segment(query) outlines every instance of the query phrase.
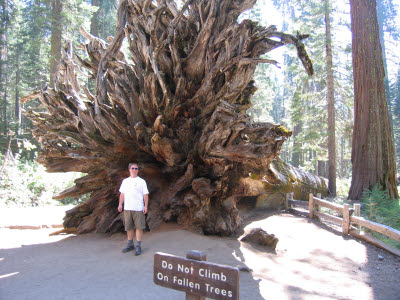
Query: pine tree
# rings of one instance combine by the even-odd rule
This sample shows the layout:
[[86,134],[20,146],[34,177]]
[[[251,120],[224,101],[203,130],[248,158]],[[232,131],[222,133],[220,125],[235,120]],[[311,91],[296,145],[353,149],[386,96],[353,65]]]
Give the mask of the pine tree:
[[328,113],[328,146],[329,182],[329,191],[331,195],[336,195],[336,170],[337,172],[336,163],[336,142],[335,133],[336,129],[335,114],[334,84],[333,64],[332,45],[331,26],[330,13],[331,9],[329,0],[325,0],[324,3],[325,25],[326,30],[325,33],[326,60],[327,74],[327,91]]
[[1,110],[1,119],[2,131],[4,135],[8,134],[8,98],[8,66],[9,62],[8,57],[9,53],[8,37],[9,33],[10,9],[10,4],[8,0],[2,0],[0,3],[0,61],[0,101],[2,109]]
[[[286,21],[291,31],[309,32],[310,36],[307,42],[316,72],[313,78],[308,78],[299,72],[299,68],[296,61],[289,56],[285,60],[285,77],[283,95],[289,109],[289,127],[294,130],[291,144],[292,160],[293,165],[298,163],[308,170],[317,171],[319,175],[328,177],[327,162],[334,163],[334,159],[328,159],[328,140],[335,135],[327,133],[333,131],[338,138],[334,145],[339,145],[335,148],[340,149],[340,163],[337,170],[332,166],[331,177],[338,173],[348,175],[346,166],[350,152],[348,140],[342,138],[352,117],[351,109],[352,93],[352,77],[344,75],[351,71],[349,48],[342,40],[343,32],[349,32],[346,17],[350,13],[340,11],[334,3],[326,9],[324,2],[312,1],[303,2],[299,1],[280,1],[276,3],[278,7],[285,10],[284,16],[293,21]],[[335,129],[328,130],[327,97],[328,91],[330,91],[331,106],[334,112],[340,110],[336,117],[331,118],[336,121]],[[326,42],[330,36],[332,43],[332,69],[327,68],[327,57]],[[335,85],[332,97],[332,86],[328,90],[327,73],[332,74]],[[331,34],[326,34],[326,16],[328,12],[330,16]],[[339,152],[333,149],[331,157]]]
[[63,4],[61,0],[51,0],[51,38],[50,61],[50,87],[54,88],[55,77],[57,73],[57,69],[59,62],[61,58],[61,49],[62,37],[63,21],[62,16]]

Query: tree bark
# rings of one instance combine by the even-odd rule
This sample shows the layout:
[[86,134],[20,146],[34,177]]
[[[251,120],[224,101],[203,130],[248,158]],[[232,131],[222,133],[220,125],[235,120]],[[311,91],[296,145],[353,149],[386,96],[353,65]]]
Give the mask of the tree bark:
[[59,62],[61,58],[62,36],[62,20],[61,22],[62,16],[61,14],[62,10],[62,5],[61,0],[52,0],[51,2],[52,14],[51,12],[52,17],[51,24],[51,38],[50,61],[50,87],[55,87],[55,77],[57,73],[57,69]]
[[8,98],[7,94],[8,82],[8,74],[7,69],[8,61],[7,63],[8,57],[8,25],[9,21],[8,10],[8,1],[3,0],[2,3],[1,29],[0,27],[0,88],[1,86],[0,96],[2,99],[3,104],[2,106],[3,132],[4,136],[8,134],[8,118],[7,114],[8,106]]
[[300,158],[302,153],[301,146],[301,142],[297,140],[299,140],[298,134],[299,135],[302,129],[302,121],[300,121],[300,123],[295,125],[293,133],[293,142],[292,159],[292,163],[295,167],[299,167],[301,162],[301,160]]
[[101,11],[102,7],[103,0],[92,0],[90,4],[94,7],[98,7],[98,9],[97,11],[93,13],[93,15],[91,19],[90,34],[92,34],[94,36],[99,37],[99,15]]
[[328,150],[329,172],[329,187],[328,187],[330,195],[336,195],[336,143],[335,132],[336,128],[335,123],[334,86],[333,67],[332,44],[331,33],[330,10],[330,4],[329,0],[325,0],[324,10],[325,10],[326,41],[327,84],[327,91],[328,113]]
[[22,117],[20,107],[20,82],[21,78],[20,63],[20,49],[18,44],[16,51],[16,64],[15,85],[15,111],[14,109],[15,117],[16,122],[17,120],[17,125],[15,130],[16,136],[17,134],[18,136],[22,121],[21,119]]
[[396,185],[396,163],[394,157],[394,150],[387,104],[386,99],[384,79],[385,75],[384,71],[381,46],[379,40],[379,32],[376,11],[376,0],[351,0],[351,22],[353,37],[352,46],[355,101],[354,106],[355,117],[352,146],[352,181],[349,193],[349,199],[356,200],[362,198],[362,194],[365,189],[370,189],[378,183],[392,199],[399,197]]
[[[387,71],[388,70],[387,65],[386,50],[384,34],[384,22],[385,17],[388,18],[386,17],[384,12],[386,8],[385,5],[384,1],[378,1],[377,4],[377,16],[379,32],[381,46],[382,48],[382,55],[385,73],[385,80],[384,78],[385,86],[385,91],[388,98],[387,100],[390,120],[390,122],[393,130],[393,118],[392,113],[391,102],[389,98],[390,93],[389,82]],[[393,135],[392,138],[394,137]]]
[[[275,175],[269,164],[278,157],[283,142],[292,134],[280,124],[252,123],[245,112],[251,105],[250,97],[255,91],[252,79],[257,63],[277,63],[273,60],[261,59],[260,55],[287,44],[294,44],[308,73],[313,74],[313,68],[301,41],[307,36],[279,33],[274,26],[264,28],[248,20],[237,23],[237,16],[254,5],[254,0],[187,1],[180,11],[173,1],[131,1],[121,0],[118,10],[116,32],[109,44],[83,30],[80,32],[89,40],[85,47],[89,58],[73,56],[71,44],[67,44],[63,52],[56,88],[37,92],[24,98],[23,103],[38,96],[49,112],[27,112],[35,126],[33,133],[42,146],[38,159],[51,172],[77,171],[87,173],[85,177],[76,180],[76,185],[57,196],[58,199],[91,193],[90,199],[67,213],[64,224],[65,228],[76,228],[79,233],[117,231],[122,229],[121,215],[117,209],[119,187],[123,178],[128,176],[128,162],[139,162],[142,177],[147,181],[150,193],[149,210],[146,220],[151,230],[166,221],[174,221],[185,226],[194,226],[209,234],[230,235],[242,224],[237,204],[245,197],[256,197],[276,187],[286,180],[284,175]],[[91,72],[96,81],[96,94],[92,95],[86,86],[81,86],[77,76],[79,72],[76,62]],[[127,60],[120,49],[124,37],[128,42],[132,60]],[[327,189],[322,180],[314,186],[307,181],[302,190]],[[245,180],[252,180],[248,173],[257,174],[257,192]],[[287,174],[297,173],[291,169]]]

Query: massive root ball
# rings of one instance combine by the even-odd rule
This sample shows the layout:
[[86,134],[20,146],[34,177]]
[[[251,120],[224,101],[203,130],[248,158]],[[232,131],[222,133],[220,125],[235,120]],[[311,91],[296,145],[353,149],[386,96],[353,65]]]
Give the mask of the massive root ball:
[[[151,230],[165,221],[175,221],[183,225],[195,226],[207,233],[229,235],[236,231],[241,222],[237,203],[244,197],[256,193],[242,182],[251,173],[268,174],[260,177],[267,190],[271,183],[280,184],[281,180],[271,175],[270,164],[279,154],[282,144],[291,133],[278,124],[252,123],[245,112],[251,105],[250,98],[255,89],[252,79],[257,63],[276,63],[259,56],[286,44],[294,44],[308,73],[312,74],[312,65],[305,51],[300,37],[278,32],[274,26],[264,28],[249,20],[237,22],[239,14],[255,5],[255,0],[202,0],[186,1],[180,10],[173,0],[122,0],[119,5],[115,35],[108,43],[81,30],[88,42],[83,46],[87,56],[74,54],[69,42],[64,49],[55,88],[49,88],[26,97],[24,101],[38,97],[47,110],[26,112],[36,126],[33,132],[42,147],[38,159],[50,172],[78,171],[88,174],[77,180],[75,186],[58,195],[57,199],[91,193],[89,200],[66,213],[65,228],[76,227],[79,233],[94,231],[102,232],[122,230],[121,216],[117,209],[119,186],[123,178],[128,176],[128,162],[139,162],[141,169],[139,175],[147,181],[150,193],[150,204],[147,221]],[[129,54],[121,52],[121,47],[124,40],[128,43]],[[86,83],[79,81],[82,72],[90,77]]]

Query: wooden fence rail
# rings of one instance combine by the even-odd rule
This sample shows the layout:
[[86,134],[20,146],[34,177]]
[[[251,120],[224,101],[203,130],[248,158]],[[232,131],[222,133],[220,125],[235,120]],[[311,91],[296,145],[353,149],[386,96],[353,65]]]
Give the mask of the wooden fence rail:
[[[400,242],[400,231],[399,231],[388,226],[367,220],[361,217],[360,212],[360,204],[354,204],[353,208],[350,208],[349,204],[340,205],[321,199],[321,195],[318,193],[316,198],[310,192],[309,197],[309,201],[301,201],[293,199],[293,193],[286,194],[286,209],[293,209],[293,206],[300,206],[304,209],[308,210],[308,214],[309,218],[317,217],[320,219],[326,219],[342,227],[343,236],[348,234],[363,239],[400,257],[400,251],[395,248],[388,245],[368,234],[361,231],[361,227],[365,227]],[[325,212],[321,212],[320,207],[324,207],[337,212],[342,216],[335,216]]]

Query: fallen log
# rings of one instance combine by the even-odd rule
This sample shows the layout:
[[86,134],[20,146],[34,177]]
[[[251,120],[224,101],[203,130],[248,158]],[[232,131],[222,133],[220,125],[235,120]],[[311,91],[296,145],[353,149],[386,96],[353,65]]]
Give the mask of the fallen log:
[[[26,97],[23,102],[38,96],[47,111],[26,111],[34,126],[33,133],[42,146],[38,159],[50,172],[82,172],[88,175],[75,181],[76,185],[54,197],[58,199],[90,193],[89,200],[68,211],[64,220],[64,228],[77,228],[78,233],[115,231],[122,230],[121,217],[117,209],[118,189],[123,178],[128,176],[127,164],[138,161],[141,171],[139,175],[147,181],[151,193],[147,221],[150,230],[166,221],[173,221],[186,226],[194,226],[209,234],[229,235],[235,232],[241,223],[237,205],[245,196],[257,197],[271,190],[287,193],[297,185],[299,193],[309,193],[307,186],[326,191],[325,181],[313,177],[308,183],[307,175],[277,160],[283,143],[292,133],[279,124],[253,123],[245,112],[251,105],[251,96],[256,90],[252,77],[258,63],[276,63],[259,57],[275,48],[290,44],[294,44],[308,74],[312,75],[313,69],[302,41],[306,36],[281,33],[274,26],[262,27],[249,20],[237,21],[240,13],[252,7],[256,0],[198,0],[185,2],[181,9],[172,1],[122,0],[119,5],[115,35],[106,42],[81,30],[88,43],[80,47],[86,49],[86,56],[75,55],[70,42],[64,48],[54,89],[48,88]],[[124,38],[130,51],[129,57],[120,50]],[[250,191],[256,180],[262,187]],[[304,178],[305,182],[297,184],[293,178]],[[251,178],[250,173],[260,175],[259,179]],[[79,78],[89,78],[83,83]]]

